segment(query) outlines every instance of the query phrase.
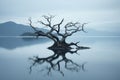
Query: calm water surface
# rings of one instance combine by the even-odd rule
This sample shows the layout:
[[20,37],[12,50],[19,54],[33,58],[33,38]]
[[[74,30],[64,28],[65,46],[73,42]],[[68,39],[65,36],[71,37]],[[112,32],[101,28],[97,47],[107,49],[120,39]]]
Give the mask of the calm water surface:
[[120,80],[120,37],[83,37],[75,36],[77,37],[69,38],[68,41],[81,41],[79,45],[85,46],[89,46],[91,49],[84,50],[80,50],[79,49],[78,54],[71,54],[67,53],[67,58],[72,60],[73,61],[77,64],[80,65],[85,63],[84,68],[84,70],[81,69],[81,70],[77,72],[73,70],[66,70],[64,67],[64,62],[60,64],[62,68],[61,69],[64,74],[64,76],[62,76],[60,72],[56,71],[51,71],[50,75],[47,75],[47,68],[45,71],[46,66],[50,66],[49,65],[48,63],[44,63],[43,65],[38,64],[33,67],[31,73],[29,73],[30,71],[30,66],[32,65],[33,61],[29,60],[29,58],[33,58],[34,56],[38,56],[42,58],[45,57],[47,57],[53,54],[53,51],[47,49],[53,42],[50,41],[50,40],[42,38],[38,39],[27,38],[9,37],[0,37],[0,80]]

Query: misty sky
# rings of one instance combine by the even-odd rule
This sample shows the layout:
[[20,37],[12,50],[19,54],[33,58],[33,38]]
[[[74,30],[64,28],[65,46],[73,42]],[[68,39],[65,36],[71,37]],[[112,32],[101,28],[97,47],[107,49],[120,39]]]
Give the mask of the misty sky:
[[[97,29],[107,29],[108,27],[113,28],[110,26],[113,25],[120,26],[120,0],[0,0],[0,23],[3,22],[10,21],[14,21],[20,23],[27,23],[27,19],[30,17],[31,17],[37,20],[43,15],[52,14],[58,16],[59,19],[56,20],[58,20],[62,18],[65,18],[66,21],[74,21],[74,20],[82,22],[86,22],[90,23],[90,27]],[[107,27],[107,28],[99,28],[103,26],[103,24],[110,24],[111,25],[106,25]],[[97,24],[97,28],[96,26]]]

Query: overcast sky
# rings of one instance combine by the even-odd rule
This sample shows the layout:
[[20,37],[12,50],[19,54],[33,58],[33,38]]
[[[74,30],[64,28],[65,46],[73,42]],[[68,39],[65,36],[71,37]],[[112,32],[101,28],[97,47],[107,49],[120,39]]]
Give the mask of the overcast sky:
[[104,23],[120,23],[120,0],[0,0],[0,24],[1,22],[10,21],[14,21],[20,23],[27,23],[27,18],[31,17],[35,19],[37,19],[41,17],[42,15],[51,14],[56,15],[60,17],[60,19],[64,17],[67,21],[71,20],[72,21],[77,20],[75,21],[88,22],[93,24],[91,25],[96,25],[97,22],[97,24]]

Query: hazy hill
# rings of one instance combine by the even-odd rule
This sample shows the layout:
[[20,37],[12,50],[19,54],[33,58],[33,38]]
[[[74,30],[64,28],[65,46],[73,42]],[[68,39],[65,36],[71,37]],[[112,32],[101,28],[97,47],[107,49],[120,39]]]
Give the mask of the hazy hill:
[[0,26],[0,36],[18,36],[24,34],[22,33],[31,32],[35,32],[28,26],[27,26],[20,24],[16,24],[15,22],[9,21],[10,22],[1,23]]
[[[19,35],[26,36],[24,35],[30,36],[28,35],[34,36],[33,32],[34,34],[34,30],[30,27],[25,25],[14,23],[16,22],[8,21],[10,22],[0,23],[0,36],[21,36]],[[113,32],[103,31],[99,31],[92,29],[86,29],[87,33],[79,32],[75,35],[86,36],[119,36],[120,34],[117,32]],[[48,31],[46,29],[42,29],[42,31]],[[40,27],[39,29],[41,29]]]
[[82,32],[79,32],[74,35],[87,36],[120,36],[120,32],[108,31],[102,31],[91,29],[86,29],[86,33]]

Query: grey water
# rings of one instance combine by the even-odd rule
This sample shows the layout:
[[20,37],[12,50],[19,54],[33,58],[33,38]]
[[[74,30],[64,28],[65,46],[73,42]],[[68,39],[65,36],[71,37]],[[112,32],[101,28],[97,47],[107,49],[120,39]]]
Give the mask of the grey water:
[[33,62],[30,60],[28,59],[34,57],[34,56],[45,57],[49,56],[53,54],[53,51],[46,49],[53,44],[53,42],[47,39],[41,38],[38,39],[34,38],[28,38],[8,37],[0,37],[0,80],[120,80],[120,37],[85,37],[75,36],[73,37],[68,39],[67,41],[70,42],[75,42],[80,41],[79,45],[84,46],[90,47],[90,49],[80,50],[77,53],[79,54],[67,54],[67,58],[71,59],[73,61],[78,64],[82,64],[85,63],[84,68],[84,70],[81,69],[80,71],[68,70],[65,69],[63,64],[61,64],[62,70],[64,74],[64,76],[63,76],[57,71],[51,71],[51,74],[49,75],[45,74],[48,72],[46,70],[42,71],[41,70],[47,66],[49,66],[48,62],[43,65],[36,65],[32,68],[32,72],[30,74],[30,67]]

